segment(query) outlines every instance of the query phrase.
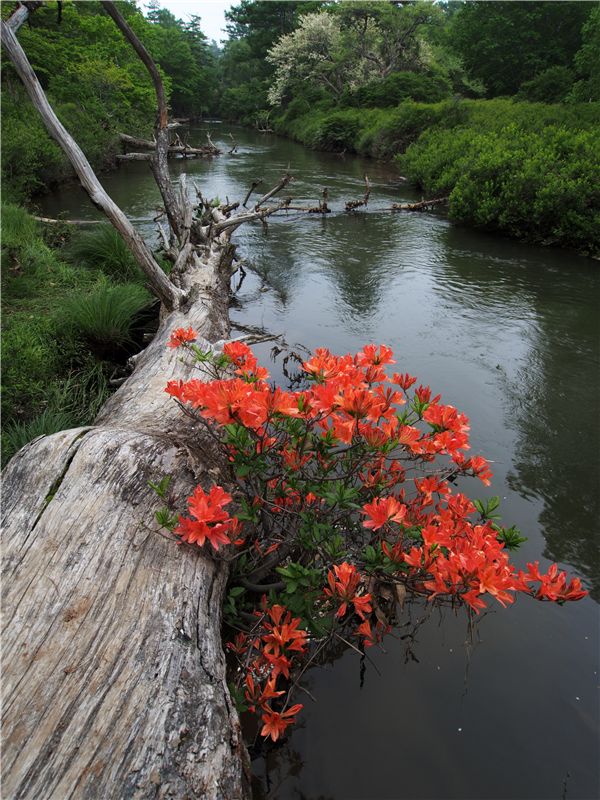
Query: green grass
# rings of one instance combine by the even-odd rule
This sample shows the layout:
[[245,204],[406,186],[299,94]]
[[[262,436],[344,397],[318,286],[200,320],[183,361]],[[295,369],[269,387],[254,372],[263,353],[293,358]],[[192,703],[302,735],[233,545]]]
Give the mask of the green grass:
[[106,223],[101,223],[80,231],[75,234],[67,248],[66,255],[72,263],[98,269],[115,281],[124,283],[139,282],[143,281],[144,277],[128,247],[114,227]]
[[114,285],[106,281],[97,285],[92,292],[73,296],[64,306],[64,323],[67,330],[71,329],[75,335],[91,346],[93,350],[102,352],[107,348],[132,344],[134,340],[134,333],[140,314],[154,302],[151,296],[144,287],[137,284],[126,284]]
[[100,262],[75,264],[66,262],[63,257],[64,250],[51,247],[44,241],[42,227],[23,209],[10,204],[2,204],[2,305],[2,463],[6,462],[23,444],[40,435],[67,428],[91,423],[109,393],[109,377],[116,367],[142,344],[142,332],[154,315],[153,299],[140,283],[114,283],[99,267]]

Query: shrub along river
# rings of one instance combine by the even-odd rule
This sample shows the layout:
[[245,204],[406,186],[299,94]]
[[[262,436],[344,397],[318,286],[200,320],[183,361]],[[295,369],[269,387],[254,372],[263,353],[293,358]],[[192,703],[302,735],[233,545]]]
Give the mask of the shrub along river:
[[[385,654],[372,647],[362,679],[358,655],[349,650],[328,667],[310,672],[306,684],[318,702],[298,695],[306,707],[286,744],[254,762],[257,798],[363,798],[584,799],[598,797],[598,602],[600,598],[599,527],[599,264],[566,251],[541,248],[451,225],[441,214],[385,212],[392,202],[418,199],[389,164],[314,152],[287,140],[235,128],[239,152],[206,161],[172,161],[173,176],[186,170],[209,196],[241,201],[254,178],[264,178],[263,191],[275,184],[288,167],[296,179],[289,191],[297,204],[316,205],[321,188],[328,186],[333,214],[326,218],[297,214],[239,229],[234,238],[251,265],[231,308],[232,325],[259,326],[284,335],[289,345],[325,346],[338,353],[353,352],[372,341],[393,347],[399,372],[409,371],[470,417],[473,451],[493,460],[494,481],[488,491],[476,480],[462,488],[476,498],[500,495],[504,523],[517,525],[529,539],[514,557],[519,566],[537,558],[545,568],[553,560],[583,578],[592,596],[562,607],[521,598],[507,610],[495,603],[470,637],[465,614],[433,613],[413,638],[402,638],[409,626],[385,640]],[[152,219],[160,200],[147,165],[132,162],[102,180],[110,194],[148,236],[156,236]],[[42,198],[42,213],[92,219],[97,213],[80,190],[71,187]],[[366,171],[374,187],[366,212],[342,213],[345,201],[362,196]],[[212,125],[212,135],[227,151],[229,126]],[[415,605],[404,613],[415,622],[425,617],[427,609]],[[201,142],[205,133],[199,128],[192,130],[189,143]],[[256,347],[268,363],[271,343]],[[285,383],[278,364],[271,364],[273,376]]]

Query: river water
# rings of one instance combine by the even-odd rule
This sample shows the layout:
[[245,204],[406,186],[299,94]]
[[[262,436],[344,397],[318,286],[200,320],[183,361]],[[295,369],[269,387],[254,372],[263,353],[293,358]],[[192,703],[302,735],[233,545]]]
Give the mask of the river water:
[[[517,525],[529,539],[514,558],[518,565],[537,558],[545,568],[553,560],[583,578],[592,596],[561,607],[520,598],[511,608],[492,607],[470,640],[464,616],[434,615],[420,627],[408,659],[406,640],[388,638],[384,653],[371,651],[362,688],[358,656],[349,651],[328,667],[311,673],[306,684],[318,702],[298,697],[306,706],[286,745],[254,763],[257,798],[398,800],[589,799],[599,797],[598,703],[600,566],[599,549],[599,414],[600,270],[598,263],[561,250],[540,248],[455,226],[436,213],[390,214],[390,203],[418,199],[392,166],[362,159],[312,152],[293,142],[237,128],[238,153],[205,161],[171,162],[174,176],[183,170],[194,177],[206,195],[241,200],[254,178],[264,178],[263,190],[275,184],[288,167],[296,179],[290,190],[295,202],[316,204],[321,187],[328,186],[334,213],[363,193],[365,171],[374,185],[367,211],[320,218],[295,214],[240,229],[235,238],[251,266],[231,309],[232,324],[259,326],[309,348],[325,346],[338,353],[355,351],[368,342],[385,343],[395,350],[398,371],[409,371],[470,417],[473,450],[492,460],[495,478],[489,491],[473,485],[477,497],[500,495],[504,522]],[[146,164],[132,163],[102,180],[111,195],[147,236],[154,236],[152,217],[160,200]],[[79,189],[69,187],[42,199],[42,213],[92,219],[98,215]],[[228,127],[213,125],[212,137],[228,149]],[[204,134],[200,128],[191,131],[190,143],[200,142]],[[257,348],[267,360],[271,344]],[[415,621],[423,617],[423,609],[412,608]]]

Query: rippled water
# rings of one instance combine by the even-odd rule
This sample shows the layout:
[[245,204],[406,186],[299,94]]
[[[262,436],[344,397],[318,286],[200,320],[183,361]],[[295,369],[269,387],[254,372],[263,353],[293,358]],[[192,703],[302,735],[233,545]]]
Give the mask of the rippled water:
[[[598,556],[600,264],[564,251],[539,248],[453,226],[438,214],[389,214],[390,202],[416,199],[391,167],[366,160],[315,153],[284,140],[238,129],[239,153],[205,162],[173,162],[173,170],[191,173],[207,195],[240,200],[254,178],[264,177],[264,187],[274,185],[289,165],[294,177],[294,201],[315,202],[323,185],[330,189],[330,206],[337,211],[364,192],[363,176],[366,170],[374,187],[367,213],[333,214],[326,219],[289,214],[287,219],[240,229],[236,241],[253,266],[237,295],[231,314],[233,324],[260,325],[306,347],[326,346],[336,352],[354,351],[369,341],[383,342],[394,348],[400,369],[417,375],[471,418],[473,449],[494,461],[495,482],[489,494],[501,495],[504,521],[516,524],[529,538],[515,560],[555,560],[582,576],[596,599],[600,598],[600,568]],[[372,653],[361,689],[358,657],[349,651],[328,668],[311,673],[308,684],[318,703],[306,699],[301,721],[286,745],[255,763],[257,797],[286,798],[446,799],[596,798],[598,794],[598,604],[592,597],[560,608],[521,599],[507,611],[495,607],[481,622],[471,645],[464,617],[435,613],[419,630],[407,662],[407,640],[388,639],[385,653]],[[112,196],[148,235],[153,235],[151,217],[159,199],[147,166],[133,163],[103,180]],[[51,216],[63,210],[80,219],[97,214],[76,188],[45,197],[42,211]],[[415,621],[425,616],[423,608],[411,609]],[[213,128],[213,139],[230,130]]]

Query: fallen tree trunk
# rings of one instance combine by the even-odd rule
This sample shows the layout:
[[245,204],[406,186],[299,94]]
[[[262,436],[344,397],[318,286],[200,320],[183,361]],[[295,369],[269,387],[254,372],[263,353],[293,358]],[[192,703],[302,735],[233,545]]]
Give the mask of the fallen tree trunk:
[[426,211],[435,206],[447,203],[449,198],[447,196],[429,200],[421,201],[414,203],[395,203],[391,206],[391,210],[396,211]]
[[[43,437],[27,445],[10,463],[4,473],[3,536],[3,796],[17,799],[112,798],[248,798],[247,756],[225,679],[225,662],[220,639],[221,610],[229,571],[227,562],[164,537],[153,520],[159,501],[147,484],[171,474],[177,509],[185,511],[185,499],[196,484],[219,480],[217,459],[208,442],[163,391],[167,380],[191,374],[166,344],[172,328],[194,326],[206,346],[228,334],[228,294],[233,254],[229,229],[216,230],[229,212],[204,207],[196,220],[183,177],[176,197],[166,165],[165,137],[168,126],[164,93],[154,70],[159,109],[156,131],[158,146],[151,165],[160,188],[170,228],[165,234],[165,248],[175,265],[168,279],[124,215],[104,191],[80,149],[56,117],[14,34],[27,16],[20,5],[16,17],[1,23],[2,41],[48,129],[66,153],[93,199],[121,232],[163,304],[158,336],[135,360],[134,372],[103,408],[94,426]],[[137,52],[146,52],[112,3],[103,4]],[[244,217],[261,219],[269,210]]]
[[190,376],[175,352],[165,347],[172,327],[191,324],[209,341],[226,335],[229,267],[216,249],[190,285],[197,299],[187,313],[175,312],[164,319],[155,340],[137,359],[134,374],[107,403],[94,426],[39,438],[21,451],[5,469],[3,516],[3,796],[14,798],[243,798],[248,796],[244,746],[225,680],[225,666],[220,637],[220,618],[229,567],[196,549],[180,546],[160,534],[152,515],[160,503],[147,484],[171,474],[181,510],[194,485],[215,479],[216,463],[208,445],[163,391],[166,379]]
[[[181,155],[188,157],[206,157],[220,154],[221,152],[212,142],[206,147],[192,147],[186,144],[170,144],[167,151],[169,156]],[[123,143],[142,150],[152,151],[156,151],[156,143],[149,140],[145,140],[121,133],[120,138]]]

